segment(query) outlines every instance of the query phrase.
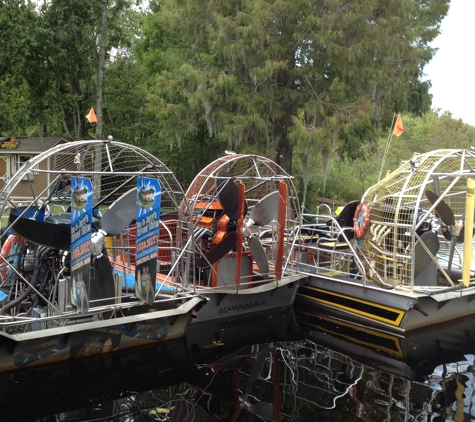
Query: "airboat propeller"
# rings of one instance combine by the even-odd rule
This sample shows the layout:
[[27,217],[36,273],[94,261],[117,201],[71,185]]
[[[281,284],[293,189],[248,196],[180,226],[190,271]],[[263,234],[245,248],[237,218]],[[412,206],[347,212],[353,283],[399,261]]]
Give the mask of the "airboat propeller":
[[[71,243],[71,235],[70,214],[63,213],[50,215],[43,221],[26,218],[19,218],[14,209],[10,214],[9,221],[14,231],[29,242],[57,250],[70,250]],[[106,235],[119,235],[135,218],[136,189],[134,188],[124,194],[107,209],[101,218],[98,223],[98,228]]]
[[251,253],[261,273],[265,278],[269,271],[269,264],[263,247],[259,239],[252,234],[252,226],[264,226],[277,218],[278,203],[279,195],[278,191],[272,192],[267,195],[258,202],[252,209],[248,218],[243,221],[241,227],[238,225],[240,201],[243,201],[243,216],[247,216],[248,208],[244,196],[240,200],[239,189],[225,169],[219,170],[216,186],[219,201],[224,212],[230,220],[230,227],[237,227],[236,231],[231,231],[215,246],[210,250],[206,256],[199,259],[196,264],[198,268],[205,268],[217,262],[233,249],[239,248],[239,228],[246,238],[248,242]]
[[[231,221],[237,222],[238,218],[239,196],[239,190],[226,170],[223,169],[219,171],[217,180],[216,181],[216,187],[218,194],[219,201],[225,213]],[[244,202],[244,215],[246,215],[248,210],[246,202]]]
[[224,236],[220,243],[216,245],[207,253],[205,257],[199,258],[196,262],[196,266],[202,269],[207,268],[220,260],[230,251],[236,246],[237,232],[233,231]]
[[[414,263],[414,278],[417,278],[429,265],[432,261],[433,258],[437,253],[439,249],[439,239],[436,232],[431,231],[427,231],[422,234],[419,241],[415,245],[415,250],[414,254],[415,258]],[[424,249],[423,243],[426,247]],[[428,250],[430,254],[426,251]]]
[[113,270],[107,253],[103,253],[104,249],[104,241],[106,236],[110,235],[114,236],[120,234],[135,219],[136,209],[135,210],[137,193],[135,188],[132,188],[113,203],[110,206],[104,213],[98,223],[98,231],[93,234],[91,239],[92,249],[92,258],[91,267],[95,269],[94,278],[96,280],[108,281],[105,283],[94,283],[95,287],[100,284],[108,287],[103,287],[104,291],[101,293],[101,297],[113,297],[114,291]]
[[464,230],[463,232],[464,223],[463,219],[456,221],[452,209],[436,194],[430,191],[426,190],[425,193],[432,205],[436,204],[434,208],[444,224],[448,227],[449,231],[443,231],[444,237],[451,242],[450,245],[448,265],[447,269],[449,274],[451,270],[453,258],[457,241],[462,242],[464,238]]
[[[92,258],[91,265],[94,281],[102,281],[91,283],[90,299],[114,297],[114,289],[113,270],[107,253],[103,253],[104,249],[104,240],[107,235],[119,235],[135,218],[136,189],[134,188],[124,194],[109,207],[97,223],[98,230],[94,233],[91,239],[92,247]],[[10,216],[10,223],[17,234],[30,242],[53,249],[71,251],[71,214],[53,215],[43,221],[39,221],[27,218],[20,218],[11,211]]]
[[[455,224],[455,219],[454,214],[451,208],[442,200],[439,202],[439,196],[433,192],[426,190],[425,192],[426,196],[431,203],[433,205],[437,203],[435,209],[438,215],[444,224],[448,227],[453,227]],[[443,235],[447,240],[451,240],[451,235],[450,231],[443,231]]]
[[113,203],[105,212],[99,221],[98,226],[98,231],[95,237],[101,237],[102,243],[106,235],[107,236],[114,236],[119,234],[130,225],[131,222],[135,219],[136,213],[136,200],[137,196],[136,192],[136,188],[132,188]]
[[15,214],[15,210],[11,210],[9,218],[9,222],[12,227],[13,231],[30,242],[38,245],[47,247],[51,249],[62,250],[70,250],[70,245],[71,230],[70,221],[70,216],[65,214],[55,216],[45,221],[41,221],[23,217],[19,217]]

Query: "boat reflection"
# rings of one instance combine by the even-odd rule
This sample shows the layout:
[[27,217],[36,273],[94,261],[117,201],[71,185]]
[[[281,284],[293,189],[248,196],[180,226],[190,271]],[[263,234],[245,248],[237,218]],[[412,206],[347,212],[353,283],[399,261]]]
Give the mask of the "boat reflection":
[[321,345],[348,355],[353,359],[367,365],[408,379],[422,382],[429,376],[441,365],[462,361],[466,359],[467,355],[475,354],[475,326],[473,318],[459,319],[455,321],[416,331],[411,332],[403,336],[383,333],[342,320],[338,320],[315,313],[298,311],[297,315],[302,328],[305,332],[307,338]]
[[111,420],[205,421],[210,420],[243,421],[319,421],[323,420],[406,421],[471,421],[475,416],[474,379],[475,334],[469,320],[402,337],[386,335],[314,314],[296,313],[286,310],[213,324],[193,326],[185,340],[166,342],[125,354],[114,355],[107,359],[86,360],[63,366],[14,372],[3,375],[0,381],[0,403],[2,407],[2,420]]
[[157,343],[143,348],[73,360],[68,364],[45,365],[34,368],[26,368],[0,374],[0,405],[2,409],[2,421],[26,421],[55,415],[52,420],[86,420],[109,417],[115,414],[133,415],[138,414],[165,416],[171,409],[154,405],[154,396],[161,397],[158,392],[162,389],[167,397],[166,401],[177,413],[180,408],[176,403],[186,407],[187,400],[182,399],[187,395],[181,390],[186,385],[185,390],[202,385],[202,374],[195,362],[211,362],[228,353],[262,341],[293,341],[303,338],[293,310],[289,307],[264,314],[258,314],[239,319],[223,320],[217,323],[203,323],[189,328],[186,338]]
[[117,400],[122,400],[139,392],[159,388],[186,381],[193,383],[198,382],[199,374],[189,357],[183,340],[159,343],[152,347],[142,348],[126,354],[114,354],[107,358],[97,358],[37,369],[22,370],[0,375],[0,404],[2,408],[2,421],[24,421],[43,418],[58,413],[58,420],[71,420],[77,417],[89,418],[94,414],[96,418],[107,416],[116,411]]
[[[472,318],[462,319],[417,331],[412,332],[402,337],[379,332],[347,322],[308,312],[299,312],[298,316],[302,327],[306,333],[307,342],[315,345],[320,351],[315,353],[343,361],[350,358],[351,365],[361,366],[358,381],[347,389],[347,396],[355,403],[352,412],[361,419],[368,421],[393,420],[454,421],[473,420],[475,400],[474,390],[475,380],[475,329]],[[334,379],[341,377],[354,380],[354,376],[338,374]]]

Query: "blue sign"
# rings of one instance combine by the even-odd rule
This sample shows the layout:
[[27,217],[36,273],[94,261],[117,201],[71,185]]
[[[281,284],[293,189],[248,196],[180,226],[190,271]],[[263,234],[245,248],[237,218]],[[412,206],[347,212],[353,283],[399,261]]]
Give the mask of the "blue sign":
[[154,303],[157,265],[158,245],[158,237],[160,217],[161,193],[161,188],[158,179],[138,177],[137,182],[136,228],[136,257],[135,280],[135,288],[136,296],[145,303],[150,305]]
[[90,179],[86,178],[73,177],[71,180],[71,302],[80,313],[87,312],[89,307],[90,282],[91,248],[92,220],[92,185]]

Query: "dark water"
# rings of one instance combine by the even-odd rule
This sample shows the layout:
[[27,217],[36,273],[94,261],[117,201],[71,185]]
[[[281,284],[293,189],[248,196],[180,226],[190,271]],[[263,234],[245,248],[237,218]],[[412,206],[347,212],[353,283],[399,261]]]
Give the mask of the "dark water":
[[33,370],[24,370],[0,376],[1,421],[332,421],[475,421],[474,373],[475,327],[471,320],[460,321],[400,338],[390,335],[383,335],[342,322],[335,322],[321,316],[285,309],[272,313],[190,328],[185,339],[155,345],[126,353]]

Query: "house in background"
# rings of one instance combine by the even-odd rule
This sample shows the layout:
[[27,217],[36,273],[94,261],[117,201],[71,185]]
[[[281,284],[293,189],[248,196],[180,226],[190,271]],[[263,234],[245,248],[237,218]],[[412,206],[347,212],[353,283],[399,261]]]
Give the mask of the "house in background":
[[0,137],[0,191],[4,187],[9,180],[17,171],[22,165],[33,157],[59,144],[68,142],[65,138],[59,137],[19,137],[15,138],[11,137]]

